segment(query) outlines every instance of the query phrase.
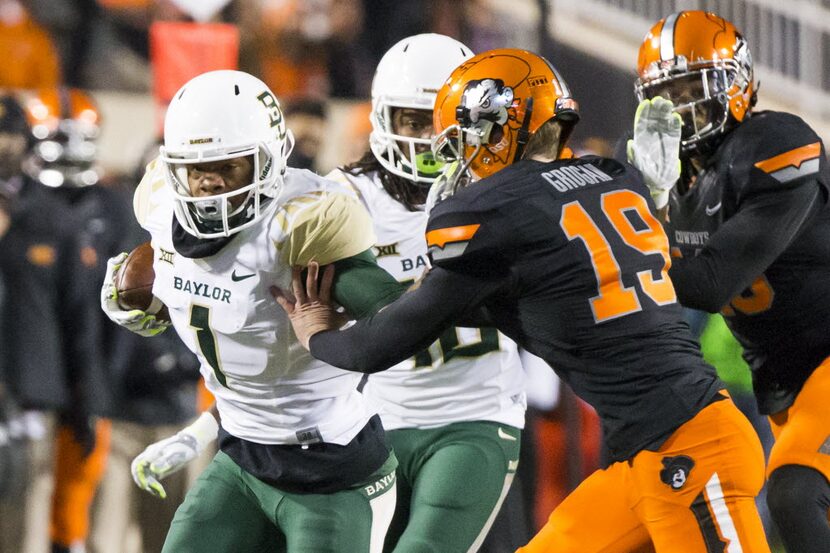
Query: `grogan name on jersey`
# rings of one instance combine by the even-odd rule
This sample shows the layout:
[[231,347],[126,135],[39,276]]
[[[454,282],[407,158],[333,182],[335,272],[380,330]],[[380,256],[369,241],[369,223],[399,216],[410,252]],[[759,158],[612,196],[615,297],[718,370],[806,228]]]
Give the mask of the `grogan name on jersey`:
[[606,182],[614,179],[590,163],[585,164],[575,165],[562,167],[541,173],[541,176],[559,192],[565,192],[583,187],[589,184],[594,184],[598,182]]

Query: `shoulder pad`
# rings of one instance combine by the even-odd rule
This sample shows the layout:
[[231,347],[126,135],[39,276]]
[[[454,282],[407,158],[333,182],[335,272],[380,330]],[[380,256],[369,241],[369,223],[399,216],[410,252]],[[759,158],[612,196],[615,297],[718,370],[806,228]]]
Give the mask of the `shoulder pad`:
[[741,124],[732,134],[725,145],[721,162],[727,164],[731,183],[735,187],[738,203],[752,194],[795,186],[811,177],[821,182],[825,187],[829,186],[824,146],[817,134],[800,118],[791,114],[776,112],[760,112]]
[[455,271],[487,277],[502,274],[509,269],[509,255],[512,250],[505,242],[506,236],[511,234],[493,213],[467,210],[467,206],[456,197],[452,197],[437,205],[431,214],[427,225],[426,238],[429,254],[433,264]]
[[286,199],[275,212],[271,236],[283,258],[289,265],[306,265],[313,260],[326,264],[353,256],[370,248],[376,241],[372,221],[362,204],[358,201],[354,193],[330,181],[331,186],[326,189],[309,190]]
[[[137,220],[142,227],[149,230],[153,223],[153,221],[165,203],[163,197],[166,191],[166,185],[161,162],[156,158],[147,165],[144,176],[136,189],[133,199],[133,209]],[[165,223],[169,226],[170,220]]]

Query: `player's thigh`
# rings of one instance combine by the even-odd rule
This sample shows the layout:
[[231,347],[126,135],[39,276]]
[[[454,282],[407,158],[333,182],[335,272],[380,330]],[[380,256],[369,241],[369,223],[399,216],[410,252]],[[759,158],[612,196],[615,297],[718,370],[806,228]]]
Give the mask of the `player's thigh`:
[[282,537],[274,525],[262,511],[257,498],[244,483],[241,469],[220,451],[197,480],[173,518],[162,553],[209,553],[213,552],[256,553],[281,551]]
[[[385,538],[384,553],[389,553],[393,551],[401,536],[406,528],[409,519],[412,494],[411,483],[409,479],[403,477],[401,464],[397,469],[396,486],[396,504],[393,517],[391,521]],[[397,450],[393,447],[395,451],[397,457]]]
[[384,552],[388,553],[392,551],[406,528],[410,514],[413,486],[423,460],[422,453],[425,444],[430,442],[429,438],[424,439],[419,430],[410,428],[386,431],[386,441],[392,448],[398,461],[398,466],[396,470],[396,478],[397,498],[394,516],[388,530],[385,541]]
[[477,551],[484,539],[510,487],[517,468],[520,444],[520,432],[518,428],[487,422],[467,422],[451,424],[440,429],[408,431],[434,437],[420,442],[426,445],[413,454],[420,456],[417,473],[409,475],[411,479],[412,493],[407,524],[393,551],[397,553],[410,553],[440,551],[446,553]]
[[769,552],[762,524],[754,501],[763,484],[764,458],[759,439],[751,425],[729,399],[711,404],[682,426],[656,451],[642,451],[634,458],[631,473],[637,495],[635,511],[646,526],[658,552],[706,553],[710,551],[722,551],[728,544],[732,548],[739,548],[746,553]]
[[653,551],[647,530],[632,510],[629,494],[630,488],[628,465],[622,461],[605,469],[596,471],[580,484],[554,511],[545,525],[527,545],[519,549],[517,553],[641,553]]
[[767,474],[784,465],[800,465],[810,467],[820,472],[830,481],[830,399],[830,358],[813,372],[791,406],[786,410],[770,417],[770,423],[775,439],[768,463]]
[[386,532],[395,509],[396,493],[394,468],[397,463],[393,455],[364,485],[351,489],[328,494],[295,494],[285,493],[277,508],[276,517],[277,524],[286,537],[287,551],[291,553],[381,553]]

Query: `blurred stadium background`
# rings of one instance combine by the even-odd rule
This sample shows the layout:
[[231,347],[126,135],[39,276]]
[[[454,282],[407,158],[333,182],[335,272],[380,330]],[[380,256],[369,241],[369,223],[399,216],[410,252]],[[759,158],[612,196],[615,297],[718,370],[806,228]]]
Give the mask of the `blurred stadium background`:
[[[593,137],[614,142],[627,128],[636,105],[632,88],[637,52],[641,39],[656,20],[678,9],[708,9],[733,21],[749,40],[756,65],[756,78],[760,81],[759,108],[788,110],[803,115],[825,140],[830,136],[830,0],[794,0],[784,3],[768,0],[514,0],[506,3],[493,0],[408,0],[404,2],[355,0],[233,0],[217,18],[237,25],[241,36],[239,68],[263,75],[284,103],[300,97],[326,101],[328,111],[327,126],[321,146],[319,169],[326,171],[347,160],[357,150],[346,145],[369,128],[361,126],[374,64],[386,49],[402,37],[420,32],[442,32],[466,42],[476,51],[496,47],[522,47],[544,54],[558,67],[573,88],[585,114],[575,138],[585,141]],[[93,91],[103,114],[101,160],[104,167],[119,171],[132,166],[157,131],[158,111],[151,94],[154,73],[146,42],[151,21],[134,15],[153,2],[138,0],[99,0],[60,1],[52,0],[27,0],[34,17],[56,37],[67,82]],[[290,83],[282,84],[284,70],[291,70]],[[173,10],[157,17],[182,17]]]
[[[631,124],[636,104],[633,89],[638,45],[653,22],[679,9],[708,9],[730,19],[747,36],[756,64],[756,79],[760,82],[759,109],[787,110],[802,116],[827,141],[830,137],[830,0],[509,0],[135,0],[0,0],[0,88],[27,97],[23,91],[63,85],[86,90],[101,111],[97,159],[106,176],[136,184],[137,173],[158,140],[165,104],[177,88],[194,75],[208,69],[237,68],[254,73],[267,82],[280,98],[299,143],[290,164],[312,168],[321,174],[354,159],[367,148],[369,91],[374,66],[388,47],[407,35],[435,31],[457,38],[477,52],[498,47],[521,47],[544,54],[562,73],[580,104],[582,119],[573,138],[575,151],[609,155]],[[533,472],[524,481],[531,526],[538,525],[563,494],[599,462],[596,423],[588,410],[566,392],[559,403],[547,393],[538,397],[530,419],[536,438],[527,444]],[[689,312],[689,321],[701,337],[705,352],[752,417],[748,370],[740,359],[740,351],[719,318]],[[47,514],[33,517],[22,552],[45,553],[48,540]],[[766,421],[754,415],[760,434],[768,440]],[[138,537],[129,552],[138,551]]]

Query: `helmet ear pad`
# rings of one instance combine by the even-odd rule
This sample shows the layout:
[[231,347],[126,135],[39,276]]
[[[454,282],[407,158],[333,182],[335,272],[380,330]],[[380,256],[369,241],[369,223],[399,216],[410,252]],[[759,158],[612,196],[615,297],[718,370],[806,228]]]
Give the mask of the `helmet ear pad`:
[[494,144],[492,145],[499,144],[504,138],[504,129],[501,125],[494,125],[490,132],[489,140],[489,144]]
[[744,120],[751,111],[757,101],[757,94],[754,87],[751,83],[746,92],[734,96],[728,100],[730,114],[736,121],[741,122]]

